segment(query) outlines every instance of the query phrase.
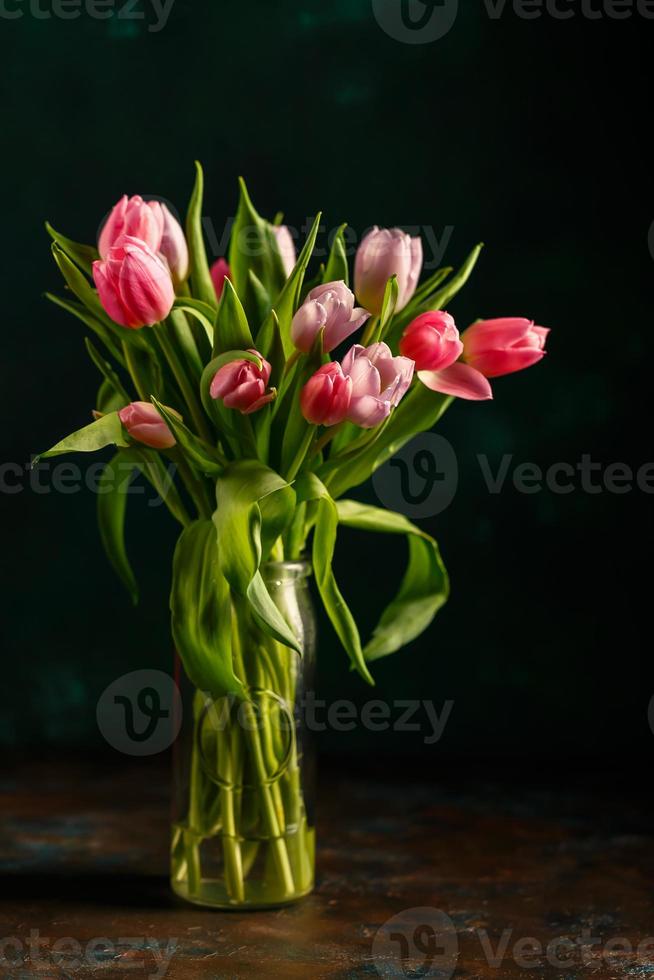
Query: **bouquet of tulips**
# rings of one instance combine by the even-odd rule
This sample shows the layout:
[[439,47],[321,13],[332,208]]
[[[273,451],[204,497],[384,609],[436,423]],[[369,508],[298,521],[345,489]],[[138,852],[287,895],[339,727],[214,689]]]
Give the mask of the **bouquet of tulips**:
[[[243,181],[228,254],[209,266],[202,233],[203,174],[199,165],[184,230],[164,203],[123,197],[110,213],[95,247],[77,244],[49,227],[54,257],[68,288],[65,297],[48,296],[88,327],[87,350],[102,379],[91,422],[41,455],[115,448],[122,478],[109,463],[98,497],[99,526],[109,560],[134,598],[138,592],[124,543],[125,484],[137,470],[153,485],[180,526],[170,601],[175,646],[196,693],[194,715],[199,726],[207,704],[226,698],[254,712],[254,691],[272,687],[293,709],[297,661],[303,650],[293,611],[275,599],[263,573],[268,563],[310,559],[320,600],[354,669],[369,683],[371,663],[404,647],[426,629],[448,596],[448,579],[436,542],[402,515],[343,498],[417,434],[431,428],[455,398],[491,399],[490,378],[528,367],[542,359],[547,331],[520,317],[478,321],[460,335],[452,316],[443,311],[469,278],[482,247],[475,247],[458,271],[443,267],[420,283],[423,262],[421,240],[398,230],[371,230],[357,251],[352,292],[343,225],[334,236],[327,262],[310,268],[321,218],[319,214],[299,252],[285,225],[264,220],[254,208]],[[267,838],[267,888],[258,903],[285,901],[311,889],[312,846],[294,749],[281,782],[266,778],[265,757],[275,757],[276,735],[263,724],[237,735],[229,725],[194,737],[187,815],[174,838],[174,878],[185,883],[187,897],[197,898],[203,875],[201,842],[223,834],[222,871],[228,903],[246,902],[248,873]],[[339,526],[407,536],[409,561],[397,592],[365,646],[333,574],[332,560]],[[230,777],[211,781],[201,763],[207,752],[217,753]],[[246,808],[234,789],[246,764],[253,798]],[[246,826],[262,828],[254,853],[246,850]],[[296,835],[292,844],[284,833],[291,821]]]

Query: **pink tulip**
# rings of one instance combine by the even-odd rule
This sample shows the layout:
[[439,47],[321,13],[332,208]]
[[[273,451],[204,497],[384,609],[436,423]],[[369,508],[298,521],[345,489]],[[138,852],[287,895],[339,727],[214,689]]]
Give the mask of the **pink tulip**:
[[399,345],[401,354],[413,360],[418,371],[429,370],[436,371],[450,366],[462,355],[463,347],[454,319],[447,313],[440,311],[432,311],[420,315],[410,323],[404,332]]
[[274,399],[275,391],[266,389],[271,373],[271,366],[255,349],[249,351],[261,360],[261,367],[245,359],[241,359],[230,362],[218,370],[211,383],[210,394],[213,399],[222,399],[225,407],[238,410],[243,414],[252,414]]
[[167,261],[175,287],[178,288],[188,278],[189,268],[189,253],[184,233],[180,225],[165,204],[160,204],[164,222],[163,232],[159,248],[159,252]]
[[535,326],[533,321],[523,318],[500,318],[491,320],[479,321],[467,329],[462,336],[465,362],[489,378],[497,377],[522,370],[538,362],[544,357],[546,340],[549,330],[539,326]]
[[[118,414],[121,422],[131,437],[138,442],[155,449],[168,449],[175,445],[176,441],[168,426],[153,404],[145,402],[137,401],[130,404],[120,410]],[[181,416],[171,408],[167,410],[181,420]]]
[[415,293],[423,264],[423,252],[421,238],[413,237],[398,228],[381,230],[376,226],[363,239],[357,252],[355,263],[355,292],[360,303],[375,315],[379,315],[382,310],[384,296],[388,279],[397,274],[399,291],[396,312],[402,311]]
[[110,213],[100,233],[98,241],[98,249],[102,259],[107,258],[110,250],[124,234],[142,240],[155,252],[159,252],[165,225],[165,218],[161,203],[154,201],[145,201],[138,195],[129,198],[124,194]]
[[351,378],[352,390],[350,405],[347,414],[348,420],[364,428],[372,428],[388,417],[392,409],[397,406],[409,387],[414,373],[414,362],[406,357],[393,357],[389,347],[384,343],[376,343],[367,348],[357,345],[353,346],[343,359],[342,366],[344,376]]
[[291,234],[287,226],[281,225],[272,227],[287,279],[294,270],[297,260],[296,248]]
[[231,271],[227,261],[222,257],[215,261],[211,267],[210,272],[217,299],[220,300],[225,286],[225,278],[231,278]]
[[363,325],[370,315],[366,310],[354,307],[355,297],[342,280],[321,285],[310,291],[303,304],[297,311],[292,321],[291,334],[295,348],[309,354],[320,331],[324,329],[323,340],[323,350],[328,353]]
[[344,375],[341,365],[337,362],[330,362],[318,369],[305,385],[301,393],[300,400],[301,411],[306,420],[315,425],[333,426],[345,420],[350,405],[352,389],[352,380]]
[[123,326],[134,329],[153,324],[165,318],[171,310],[175,297],[170,271],[164,261],[141,240],[124,235],[109,251],[105,260],[98,260],[93,263],[93,276],[103,307],[112,319]]

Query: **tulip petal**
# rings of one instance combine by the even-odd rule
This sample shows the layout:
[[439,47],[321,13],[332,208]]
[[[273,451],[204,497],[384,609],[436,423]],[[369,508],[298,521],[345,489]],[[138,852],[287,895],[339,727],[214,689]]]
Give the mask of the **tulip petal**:
[[492,390],[486,378],[476,369],[460,361],[439,371],[418,371],[418,377],[425,386],[434,391],[469,400],[484,400],[493,399]]
[[523,370],[539,362],[545,355],[545,351],[539,348],[527,347],[520,349],[510,349],[491,351],[468,358],[469,364],[489,378],[499,377]]

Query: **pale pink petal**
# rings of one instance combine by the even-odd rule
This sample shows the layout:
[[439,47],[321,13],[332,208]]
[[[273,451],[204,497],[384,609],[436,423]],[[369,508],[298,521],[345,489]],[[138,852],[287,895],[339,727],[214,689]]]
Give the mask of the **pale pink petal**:
[[427,387],[434,391],[469,400],[485,400],[492,399],[492,390],[486,378],[474,368],[460,361],[439,371],[421,371],[417,374],[421,382]]

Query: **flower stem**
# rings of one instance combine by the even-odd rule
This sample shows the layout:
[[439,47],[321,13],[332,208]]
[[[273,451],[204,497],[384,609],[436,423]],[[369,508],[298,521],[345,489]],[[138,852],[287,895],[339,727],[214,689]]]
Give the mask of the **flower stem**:
[[207,424],[198,398],[167,332],[167,325],[163,323],[153,326],[153,332],[178,384],[182,395],[187,405],[198,434],[210,445],[214,446],[214,440]]

